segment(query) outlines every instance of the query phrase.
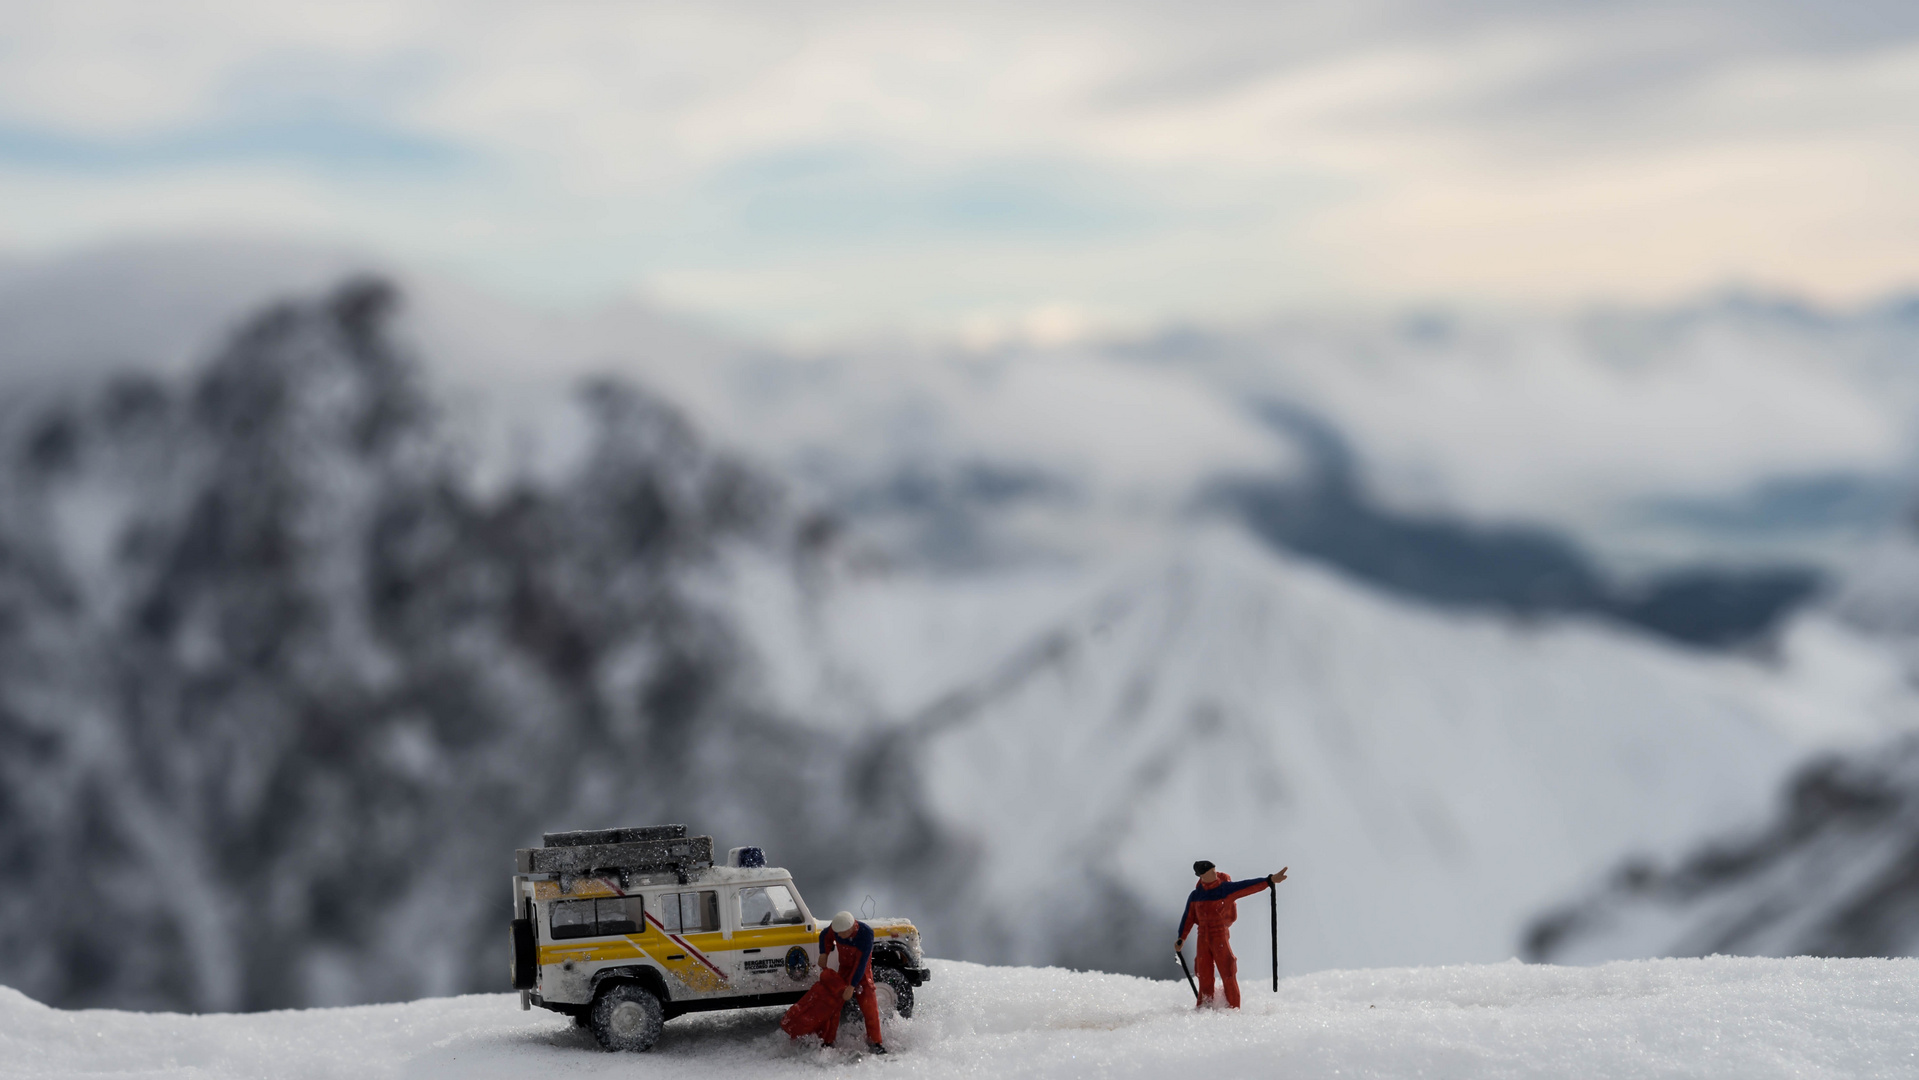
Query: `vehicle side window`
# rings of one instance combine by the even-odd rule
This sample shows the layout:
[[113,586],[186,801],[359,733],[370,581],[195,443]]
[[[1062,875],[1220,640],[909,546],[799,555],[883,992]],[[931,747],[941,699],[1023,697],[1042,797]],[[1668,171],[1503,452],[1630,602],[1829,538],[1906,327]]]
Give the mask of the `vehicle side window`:
[[601,935],[630,934],[639,933],[643,923],[643,898],[637,895],[628,897],[602,898],[596,901],[597,932]]
[[718,896],[716,891],[669,893],[660,895],[661,922],[669,932],[688,933],[715,931],[719,929]]
[[716,891],[680,893],[682,933],[715,931],[719,929],[718,903]]
[[796,925],[804,922],[799,907],[790,890],[784,884],[762,887],[742,888],[739,893],[740,911],[740,925],[744,928],[779,925]]
[[595,931],[595,903],[591,900],[557,901],[550,904],[550,937],[557,940],[594,936]]
[[590,900],[556,901],[550,905],[550,937],[556,940],[597,936],[639,933],[643,924],[643,899],[639,896]]

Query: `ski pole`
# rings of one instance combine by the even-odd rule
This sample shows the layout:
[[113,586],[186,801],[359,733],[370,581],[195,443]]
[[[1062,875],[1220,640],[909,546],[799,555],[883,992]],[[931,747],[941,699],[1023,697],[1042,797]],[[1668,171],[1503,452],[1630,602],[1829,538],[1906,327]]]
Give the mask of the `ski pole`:
[[1269,883],[1269,895],[1271,919],[1271,943],[1273,990],[1277,994],[1279,975],[1277,937],[1277,902],[1276,883]]
[[1175,954],[1177,962],[1184,974],[1195,997],[1196,1004],[1200,1004],[1201,1000],[1196,984],[1184,958],[1183,951],[1176,950]]

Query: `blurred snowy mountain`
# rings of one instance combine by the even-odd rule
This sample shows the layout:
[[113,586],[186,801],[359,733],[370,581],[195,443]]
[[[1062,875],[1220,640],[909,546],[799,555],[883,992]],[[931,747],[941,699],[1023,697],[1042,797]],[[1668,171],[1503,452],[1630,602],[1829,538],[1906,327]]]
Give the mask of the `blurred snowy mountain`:
[[[1919,736],[1906,721],[1892,725],[1900,735],[1869,729],[1849,733],[1834,751],[1817,755],[1794,771],[1767,814],[1707,836],[1668,858],[1640,852],[1620,862],[1602,883],[1586,887],[1538,917],[1527,933],[1527,954],[1536,959],[1565,962],[1650,956],[1756,955],[1919,956]],[[1883,657],[1876,673],[1854,683],[1878,682],[1883,703],[1909,697],[1919,681],[1919,545],[1903,538],[1884,543],[1858,560],[1826,606],[1836,627],[1869,637]],[[1855,652],[1830,656],[1842,666],[1859,662]],[[1895,707],[1908,713],[1913,706],[1903,699]]]
[[[1062,583],[968,577],[932,597],[876,579],[833,591],[816,645],[842,660],[792,671],[835,670],[834,691],[866,690],[872,714],[907,719],[869,732],[924,769],[930,812],[947,833],[983,852],[979,879],[996,900],[967,938],[969,956],[1163,974],[1165,933],[1188,885],[1177,867],[1202,855],[1245,877],[1291,864],[1295,879],[1282,894],[1282,952],[1290,970],[1505,957],[1514,953],[1514,927],[1591,874],[1601,853],[1668,849],[1760,814],[1775,782],[1840,712],[1866,727],[1888,722],[1869,695],[1846,696],[1816,679],[1821,663],[1794,635],[1778,668],[1687,654],[1599,625],[1526,626],[1490,615],[1446,615],[1371,593],[1220,527],[1184,538],[1163,554]],[[986,673],[939,695],[930,657]],[[1075,931],[1086,925],[1108,928],[1090,942]],[[846,673],[861,667],[878,674],[864,683]]]
[[[1833,430],[1756,440],[1664,473],[1600,459],[1552,465],[1607,499],[1533,498],[1549,461],[1513,462],[1505,485],[1477,478],[1514,449],[1482,410],[1455,442],[1433,370],[1487,393],[1540,333],[1587,343],[1591,330],[1494,329],[1487,362],[1463,330],[1393,327],[967,352],[910,343],[799,357],[732,342],[636,304],[605,312],[536,316],[418,274],[317,292],[315,278],[365,261],[322,255],[267,273],[223,250],[140,251],[0,276],[0,328],[10,392],[0,425],[0,845],[29,884],[0,902],[0,981],[61,1004],[218,1008],[337,1003],[496,987],[505,853],[544,829],[683,819],[729,843],[757,842],[799,873],[815,906],[855,906],[865,893],[922,921],[939,956],[1165,973],[1164,943],[1196,856],[1245,875],[1293,865],[1282,944],[1288,969],[1505,958],[1531,915],[1632,852],[1677,853],[1696,837],[1750,820],[1809,749],[1901,730],[1910,714],[1900,641],[1813,599],[1847,544],[1889,529],[1897,504],[1717,548],[1693,525],[1630,525],[1647,505],[1740,497],[1753,484],[1844,469],[1894,485],[1904,473],[1903,388],[1859,389],[1906,316],[1873,312],[1781,345],[1756,396],[1826,400]],[[1700,413],[1648,425],[1634,453],[1676,462],[1694,421],[1745,375],[1720,355],[1786,316],[1731,307],[1644,330],[1686,375],[1601,357]],[[1440,414],[1401,432],[1408,394]]]
[[824,889],[873,860],[898,882],[943,856],[892,787],[860,788],[861,748],[781,723],[751,692],[750,656],[710,593],[729,561],[771,561],[794,573],[811,558],[806,523],[783,507],[778,485],[704,444],[671,407],[634,388],[603,381],[587,391],[587,451],[563,480],[481,496],[469,489],[411,362],[386,333],[397,297],[385,283],[362,279],[323,299],[272,306],[243,327],[209,366],[183,382],[130,373],[13,416],[0,507],[0,776],[0,841],[24,884],[4,902],[4,980],[51,1001],[220,1009],[399,998],[492,985],[499,888],[509,851],[559,823],[687,818],[721,830],[738,827],[810,870]]
[[1539,917],[1528,933],[1527,952],[1534,959],[1570,964],[1625,957],[1732,955],[1910,956],[1919,954],[1919,737],[1908,735],[1881,746],[1812,762],[1794,776],[1777,811],[1765,826],[1722,835],[1680,858],[1668,861],[1637,858],[1622,863],[1604,886],[1588,897]]

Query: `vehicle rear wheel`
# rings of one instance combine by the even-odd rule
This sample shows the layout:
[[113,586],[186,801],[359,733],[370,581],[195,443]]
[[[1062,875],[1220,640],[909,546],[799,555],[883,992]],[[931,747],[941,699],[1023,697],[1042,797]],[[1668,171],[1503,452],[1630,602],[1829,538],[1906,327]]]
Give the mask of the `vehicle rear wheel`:
[[647,1051],[657,1042],[664,1024],[664,1007],[653,993],[634,982],[618,982],[605,987],[595,999],[590,1012],[588,1025],[602,1047],[610,1051]]
[[912,1017],[914,1005],[914,993],[913,988],[903,973],[891,968],[875,968],[874,973],[876,1002],[883,1017],[890,1014],[906,1018]]

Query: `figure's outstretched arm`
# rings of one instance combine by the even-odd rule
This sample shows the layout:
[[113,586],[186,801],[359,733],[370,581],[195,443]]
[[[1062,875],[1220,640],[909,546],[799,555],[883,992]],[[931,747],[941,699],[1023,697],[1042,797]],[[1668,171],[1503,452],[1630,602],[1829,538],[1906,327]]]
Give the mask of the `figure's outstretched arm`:
[[1210,889],[1198,890],[1193,894],[1193,899],[1206,901],[1235,900],[1267,889],[1271,883],[1270,876],[1247,880],[1222,882]]

